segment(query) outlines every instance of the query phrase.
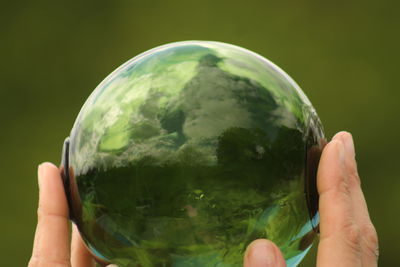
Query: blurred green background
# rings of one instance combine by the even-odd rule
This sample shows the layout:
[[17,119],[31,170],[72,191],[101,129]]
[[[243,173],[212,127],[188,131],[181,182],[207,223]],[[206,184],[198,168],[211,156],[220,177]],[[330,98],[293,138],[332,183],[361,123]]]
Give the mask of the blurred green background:
[[[26,266],[30,256],[36,220],[37,197],[36,168],[39,163],[45,161],[59,162],[63,140],[68,135],[81,106],[97,84],[119,65],[141,52],[168,42],[184,40],[213,40],[231,43],[250,49],[270,59],[293,77],[303,89],[319,113],[329,138],[336,132],[344,129],[352,132],[355,139],[359,169],[371,216],[380,237],[380,266],[398,266],[398,254],[400,234],[400,179],[398,170],[400,142],[398,70],[400,59],[400,21],[398,1],[314,1],[310,0],[284,1],[155,1],[58,1],[42,0],[27,2],[3,0],[0,12],[0,97],[1,124],[0,139],[1,189],[0,252],[2,266]],[[300,266],[315,266],[315,247]]]

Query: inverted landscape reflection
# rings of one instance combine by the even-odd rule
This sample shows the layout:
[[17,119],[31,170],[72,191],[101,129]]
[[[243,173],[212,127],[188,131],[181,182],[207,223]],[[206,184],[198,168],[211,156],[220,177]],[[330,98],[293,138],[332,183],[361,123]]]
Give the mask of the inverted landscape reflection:
[[127,62],[103,81],[85,103],[71,131],[69,153],[71,208],[72,217],[88,246],[98,258],[123,266],[212,266],[225,267],[242,266],[243,254],[248,244],[258,238],[268,238],[280,247],[289,266],[296,266],[308,250],[316,234],[315,227],[319,221],[317,210],[309,209],[314,195],[308,191],[315,178],[307,171],[311,148],[322,148],[323,129],[310,102],[293,80],[277,67],[259,55],[238,47],[218,42],[190,41],[175,43],[153,49]]

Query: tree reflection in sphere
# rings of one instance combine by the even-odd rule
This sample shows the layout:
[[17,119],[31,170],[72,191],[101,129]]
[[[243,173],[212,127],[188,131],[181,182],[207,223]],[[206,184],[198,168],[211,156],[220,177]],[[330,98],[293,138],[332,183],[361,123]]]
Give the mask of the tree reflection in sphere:
[[319,221],[317,209],[318,197],[315,186],[316,169],[323,144],[324,137],[320,121],[307,97],[290,77],[266,59],[248,50],[224,43],[203,41],[188,41],[168,44],[145,52],[124,64],[109,76],[98,86],[85,103],[64,146],[63,163],[63,177],[70,208],[70,215],[91,252],[100,260],[123,266],[153,266],[196,267],[207,266],[230,267],[242,266],[244,251],[250,242],[259,238],[268,238],[280,247],[289,266],[297,265],[309,249],[316,234],[316,228]]

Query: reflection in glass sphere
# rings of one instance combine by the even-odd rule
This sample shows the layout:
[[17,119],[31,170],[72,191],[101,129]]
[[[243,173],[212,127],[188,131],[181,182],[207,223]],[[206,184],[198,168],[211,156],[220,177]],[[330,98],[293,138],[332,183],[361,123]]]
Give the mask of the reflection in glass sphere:
[[320,122],[310,102],[293,80],[276,66],[261,56],[239,47],[218,42],[190,41],[169,44],[147,51],[124,64],[104,80],[91,95],[81,110],[65,146],[63,177],[70,207],[71,218],[78,227],[88,247],[101,260],[122,266],[155,266],[193,267],[210,266],[227,267],[242,266],[243,253],[250,242],[259,238],[268,238],[280,247],[289,266],[295,266],[304,257],[313,240],[318,219],[315,175],[324,136]]

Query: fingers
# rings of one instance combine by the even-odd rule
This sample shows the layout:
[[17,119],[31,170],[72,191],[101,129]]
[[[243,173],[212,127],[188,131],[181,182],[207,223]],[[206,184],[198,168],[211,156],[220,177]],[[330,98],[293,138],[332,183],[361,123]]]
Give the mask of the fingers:
[[94,267],[95,263],[92,256],[86,247],[82,239],[76,226],[74,225],[73,224],[72,231],[71,252],[71,262],[73,267]]
[[277,246],[272,242],[268,240],[264,239],[259,239],[252,242],[248,247],[245,254],[244,259],[244,267],[285,267],[286,265],[285,261],[281,252]]
[[317,266],[321,267],[334,266],[377,266],[377,259],[375,254],[377,245],[376,233],[369,218],[367,206],[360,185],[360,180],[358,175],[352,138],[349,133],[342,132],[337,134],[325,148],[321,156],[317,178],[318,191],[320,195],[319,203],[320,219],[320,242],[318,251]]
[[346,152],[345,166],[351,195],[354,216],[356,225],[359,227],[360,237],[359,243],[362,250],[362,260],[363,266],[377,266],[378,246],[377,234],[374,227],[370,219],[366,201],[361,188],[361,184],[357,169],[357,164],[355,160],[355,151],[353,139],[350,133],[344,132],[340,132],[334,136],[333,140],[340,140],[343,142]]
[[33,267],[60,266],[58,267],[70,266],[69,234],[68,207],[62,182],[59,169],[51,163],[42,163],[38,169],[39,195],[38,222],[36,230],[33,251],[29,266]]
[[354,208],[353,211],[356,220],[360,223],[370,222],[369,214],[367,206],[361,187],[361,182],[358,174],[356,161],[355,160],[355,150],[354,146],[353,139],[350,133],[344,132],[339,132],[331,139],[340,141],[344,144],[345,152],[345,166],[349,187],[351,191],[350,197],[351,196]]

